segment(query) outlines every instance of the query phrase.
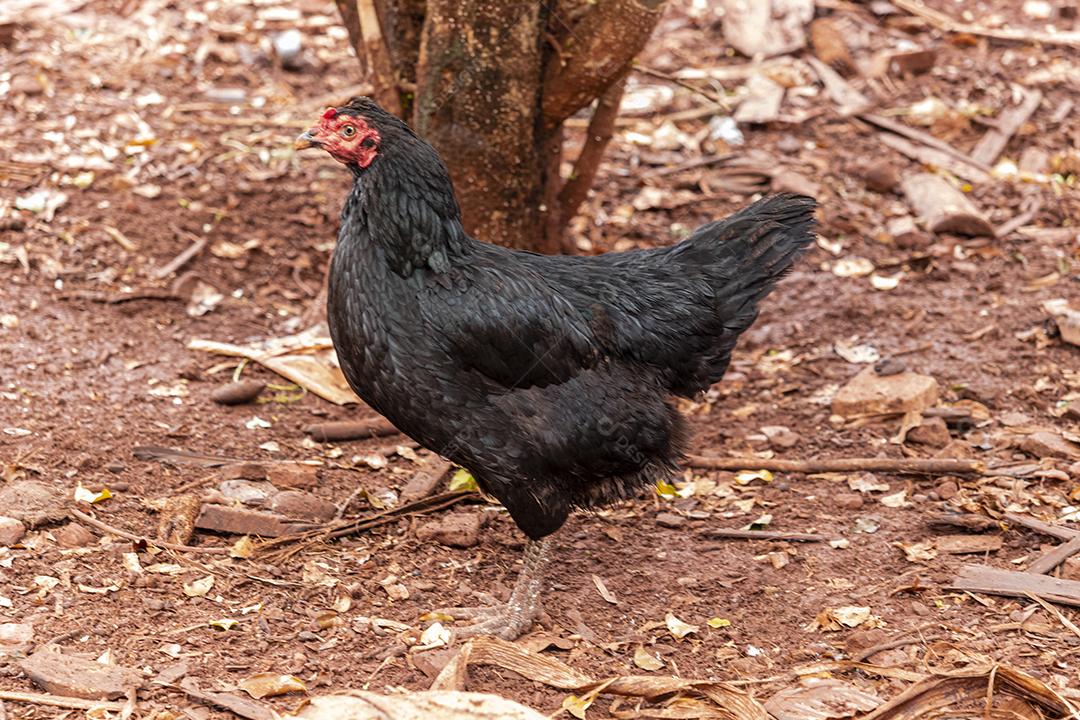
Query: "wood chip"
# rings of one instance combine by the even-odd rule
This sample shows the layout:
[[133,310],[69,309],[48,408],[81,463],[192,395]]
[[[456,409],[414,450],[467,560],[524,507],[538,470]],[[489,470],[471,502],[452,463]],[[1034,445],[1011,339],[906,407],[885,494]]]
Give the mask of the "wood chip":
[[984,535],[969,535],[960,534],[943,536],[936,538],[934,544],[937,551],[943,554],[961,554],[995,552],[1002,547],[1003,541],[1000,536]]
[[130,690],[138,688],[142,683],[141,674],[136,670],[119,666],[99,663],[76,656],[43,650],[35,653],[19,663],[20,669],[36,684],[52,694],[95,700],[108,700],[126,696]]
[[939,233],[947,232],[961,235],[981,237],[993,237],[995,233],[993,227],[984,215],[972,203],[968,198],[942,177],[927,172],[906,177],[901,183],[902,189],[911,206],[921,218],[924,225],[932,232]]
[[1049,601],[1074,606],[1080,606],[1080,581],[1062,580],[1039,574],[1012,571],[978,565],[965,565],[958,576],[949,584],[950,589],[1014,597],[1027,597],[1029,593],[1037,595]]

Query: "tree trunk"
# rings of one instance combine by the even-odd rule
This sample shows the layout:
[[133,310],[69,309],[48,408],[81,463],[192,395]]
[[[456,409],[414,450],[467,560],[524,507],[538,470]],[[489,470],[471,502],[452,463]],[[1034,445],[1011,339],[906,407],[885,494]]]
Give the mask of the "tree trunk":
[[542,168],[536,129],[540,105],[541,47],[541,4],[531,0],[510,3],[504,0],[428,0],[420,51],[414,121],[416,131],[437,147],[449,166],[462,207],[465,227],[482,239],[513,247],[535,247],[538,234]]
[[[642,49],[662,13],[664,0],[554,0],[538,3],[533,0],[336,0],[361,62],[366,59],[379,102],[400,113],[440,152],[450,170],[461,205],[466,229],[481,240],[550,254],[574,249],[564,231],[586,197],[613,129],[626,78],[635,55]],[[599,98],[582,150],[568,179],[561,178],[564,120]],[[355,11],[374,4],[381,29],[361,28],[364,13]],[[364,53],[363,37],[374,37],[384,52]],[[381,58],[392,62],[393,72],[380,71]],[[383,103],[388,84],[393,85],[393,96]]]

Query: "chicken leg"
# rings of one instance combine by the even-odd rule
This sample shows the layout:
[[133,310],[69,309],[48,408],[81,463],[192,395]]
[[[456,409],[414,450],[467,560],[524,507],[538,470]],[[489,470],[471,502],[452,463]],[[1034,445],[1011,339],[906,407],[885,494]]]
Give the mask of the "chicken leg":
[[455,619],[467,619],[475,622],[452,631],[456,640],[480,635],[492,635],[507,640],[516,639],[529,630],[541,611],[542,606],[540,593],[545,571],[550,561],[550,547],[549,536],[540,540],[528,542],[524,556],[524,566],[516,581],[507,603],[490,607],[473,608],[455,607],[436,610]]

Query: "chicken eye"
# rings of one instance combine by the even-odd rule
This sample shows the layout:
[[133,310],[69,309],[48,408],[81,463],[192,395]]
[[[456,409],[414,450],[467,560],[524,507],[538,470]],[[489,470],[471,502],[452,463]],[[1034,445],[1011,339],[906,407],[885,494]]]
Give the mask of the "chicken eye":
[[356,128],[350,125],[346,125],[341,131],[343,136],[347,138],[353,137],[356,133]]

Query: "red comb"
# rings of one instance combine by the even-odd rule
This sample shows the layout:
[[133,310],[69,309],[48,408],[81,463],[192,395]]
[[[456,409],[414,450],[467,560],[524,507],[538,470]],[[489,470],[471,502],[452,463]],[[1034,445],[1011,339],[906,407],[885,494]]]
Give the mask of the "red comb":
[[338,113],[337,109],[330,107],[323,113],[322,118],[328,120],[334,118]]

